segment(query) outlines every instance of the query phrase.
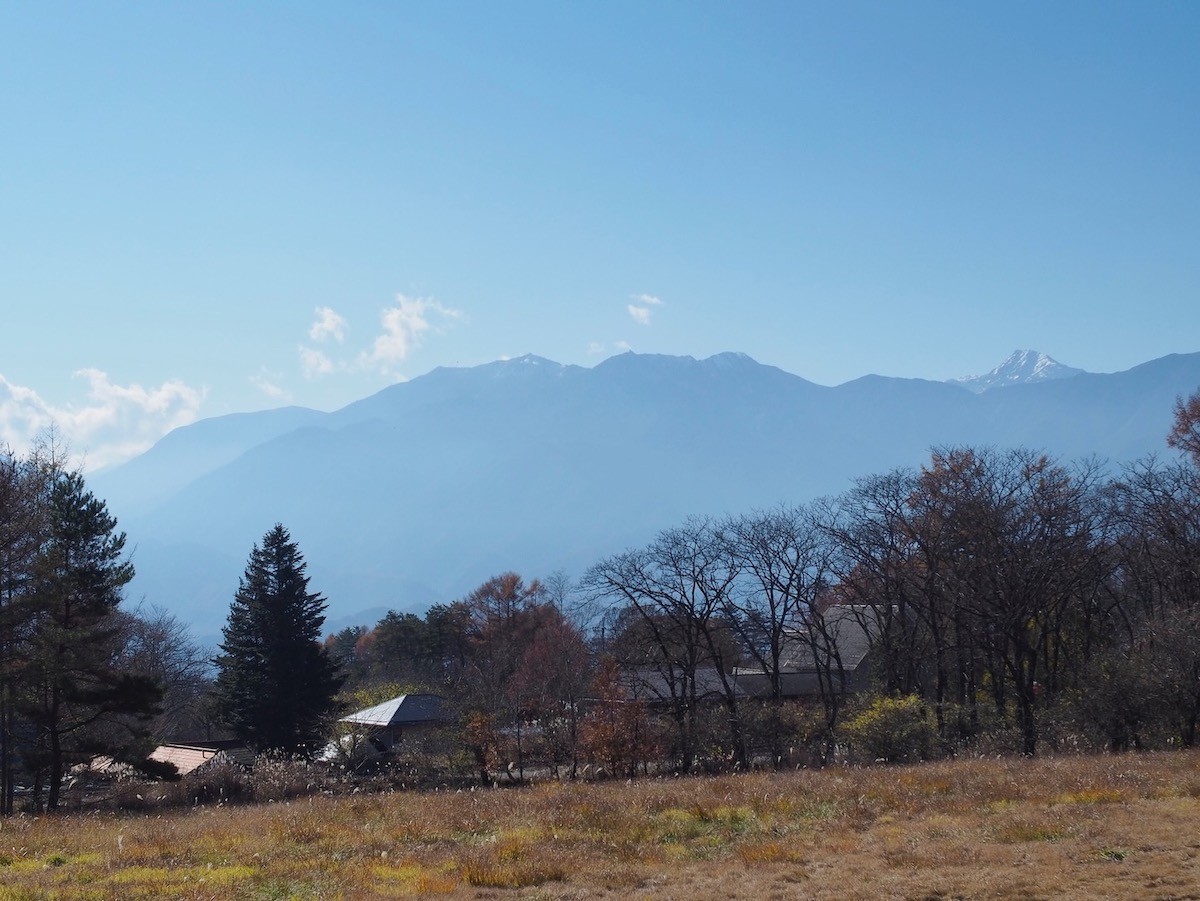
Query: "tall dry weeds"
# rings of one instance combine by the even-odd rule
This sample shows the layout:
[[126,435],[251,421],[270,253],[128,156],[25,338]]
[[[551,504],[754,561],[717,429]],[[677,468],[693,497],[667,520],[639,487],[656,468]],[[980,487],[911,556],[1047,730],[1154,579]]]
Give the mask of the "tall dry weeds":
[[0,898],[85,898],[538,897],[839,898],[1112,898],[1182,898],[1200,895],[1200,753],[1040,760],[975,760],[890,768],[857,768],[587,785],[554,783],[519,789],[298,797],[273,803],[209,806],[163,813],[100,813],[7,820],[0,824]]

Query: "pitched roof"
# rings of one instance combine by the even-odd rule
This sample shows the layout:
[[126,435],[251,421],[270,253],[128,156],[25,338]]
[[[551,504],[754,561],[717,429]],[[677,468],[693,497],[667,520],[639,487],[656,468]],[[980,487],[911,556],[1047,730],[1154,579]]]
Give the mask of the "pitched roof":
[[253,763],[253,754],[242,742],[212,742],[199,744],[183,744],[175,743],[160,745],[149,755],[149,759],[162,763],[174,764],[179,775],[185,775],[218,758],[244,765]]
[[446,718],[443,709],[443,699],[439,696],[431,694],[405,694],[371,707],[363,709],[341,718],[341,722],[367,726],[390,727],[426,723],[441,722]]
[[784,647],[784,655],[780,662],[780,670],[786,672],[810,672],[831,663],[832,649],[836,649],[842,667],[852,671],[863,661],[870,649],[872,639],[879,631],[878,615],[873,608],[863,605],[838,605],[829,608],[819,617],[810,630],[795,632],[787,638]]

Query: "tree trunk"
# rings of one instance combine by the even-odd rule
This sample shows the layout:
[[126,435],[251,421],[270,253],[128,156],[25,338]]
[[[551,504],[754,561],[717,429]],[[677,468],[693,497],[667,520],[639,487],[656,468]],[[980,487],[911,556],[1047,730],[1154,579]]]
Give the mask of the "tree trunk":
[[56,701],[53,710],[53,724],[50,730],[50,765],[47,804],[47,810],[55,811],[58,807],[64,773],[64,764],[60,730],[58,728],[58,705]]

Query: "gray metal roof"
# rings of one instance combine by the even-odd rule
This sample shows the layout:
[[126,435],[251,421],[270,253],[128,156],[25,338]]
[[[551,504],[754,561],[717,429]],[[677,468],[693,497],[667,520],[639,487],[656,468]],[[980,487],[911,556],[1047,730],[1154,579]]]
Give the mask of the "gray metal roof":
[[390,727],[443,721],[446,717],[443,708],[443,697],[431,694],[405,694],[368,708],[356,712],[341,718],[340,721],[357,725],[380,727]]
[[799,672],[813,671],[829,664],[831,646],[836,649],[842,666],[849,671],[855,669],[869,653],[872,637],[879,632],[877,614],[873,608],[861,605],[838,605],[827,609],[809,631],[793,633],[784,645],[784,655],[780,662],[780,671]]

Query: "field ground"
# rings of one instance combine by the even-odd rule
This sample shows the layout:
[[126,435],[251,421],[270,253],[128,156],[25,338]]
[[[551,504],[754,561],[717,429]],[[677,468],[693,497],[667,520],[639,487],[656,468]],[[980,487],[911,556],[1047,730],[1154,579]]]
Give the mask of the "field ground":
[[0,821],[0,899],[192,898],[207,899],[470,897],[505,898],[868,899],[1044,899],[1075,898],[1200,899],[1200,752],[1033,760],[973,760],[900,767],[586,784],[547,784],[517,789],[316,797],[257,806],[211,807],[146,814],[81,813]]

